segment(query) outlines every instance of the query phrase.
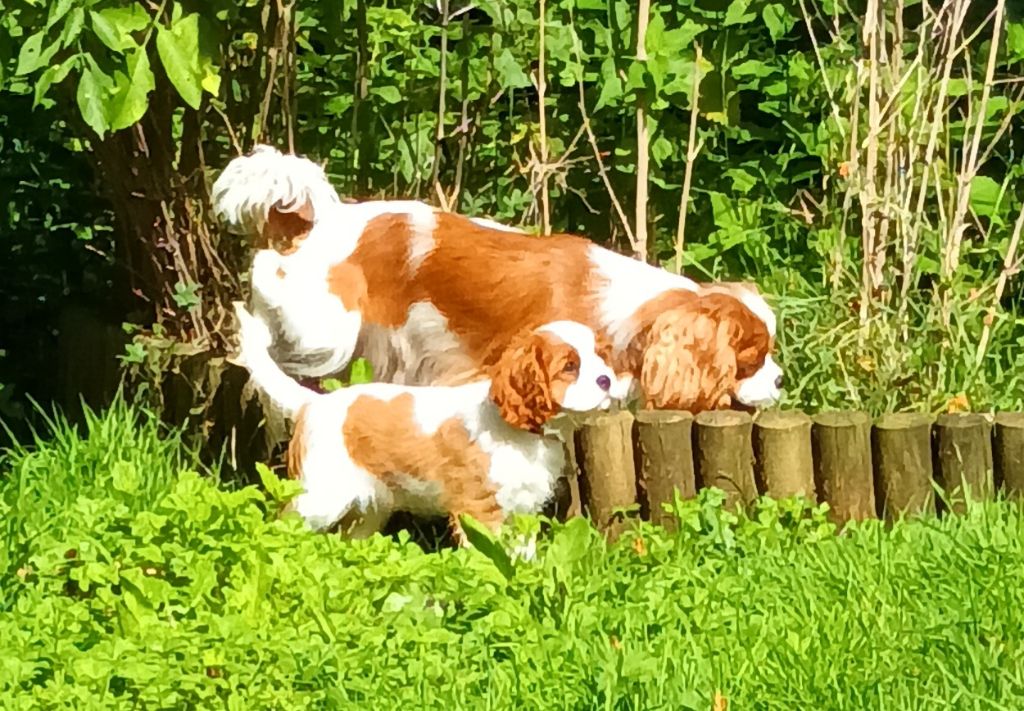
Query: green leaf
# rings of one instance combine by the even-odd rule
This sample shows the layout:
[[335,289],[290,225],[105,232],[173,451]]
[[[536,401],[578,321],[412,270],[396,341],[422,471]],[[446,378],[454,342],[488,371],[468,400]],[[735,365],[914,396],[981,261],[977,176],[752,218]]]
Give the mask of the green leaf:
[[280,504],[285,503],[302,492],[303,486],[300,482],[287,479],[283,479],[274,474],[265,464],[257,463],[256,469],[264,488],[273,500]]
[[522,88],[531,86],[531,81],[529,77],[523,70],[512,54],[509,48],[505,48],[495,59],[494,63],[494,67],[500,79],[501,86],[508,88]]
[[749,10],[750,0],[732,0],[727,9],[723,24],[726,26],[749,23],[756,17],[755,13]]
[[459,517],[460,524],[470,544],[492,562],[500,573],[509,581],[514,575],[514,566],[507,551],[488,529],[468,514],[464,514]]
[[77,40],[84,25],[85,11],[80,7],[75,7],[70,13],[65,22],[59,38],[59,43],[61,48],[66,48]]
[[[148,95],[155,87],[155,80],[145,48],[138,48],[127,55],[127,73],[126,80],[113,99],[110,111],[110,121],[111,129],[116,131],[135,124],[145,113],[148,107]],[[179,295],[175,293],[176,301]]]
[[998,217],[997,212],[1002,192],[1001,184],[989,177],[978,175],[973,178],[970,185],[970,207],[977,215],[994,219]]
[[29,74],[48,64],[59,48],[59,42],[55,42],[44,48],[43,43],[45,39],[46,30],[41,30],[31,36],[21,45],[15,75],[22,76]]
[[134,3],[126,7],[113,7],[105,9],[99,12],[104,18],[117,27],[124,33],[137,32],[148,28],[152,21],[151,17],[141,5]]
[[116,53],[122,53],[127,50],[138,46],[134,39],[120,26],[103,13],[90,11],[90,17],[92,30],[104,45]]
[[1008,59],[1013,60],[1024,59],[1024,21],[1007,22],[1006,39],[1006,44],[1008,52]]
[[375,87],[370,89],[370,94],[380,97],[385,102],[389,104],[397,104],[401,102],[401,94],[398,88],[394,86],[383,86],[379,87]]
[[351,363],[349,381],[351,385],[365,384],[373,382],[373,371],[372,366],[369,361],[364,358],[358,358]]
[[137,492],[141,483],[141,478],[137,469],[133,463],[124,461],[119,461],[114,464],[112,471],[111,484],[115,490],[129,494]]
[[775,3],[765,6],[762,12],[762,17],[768,29],[773,41],[777,41],[791,29],[794,23],[796,18],[789,13],[783,5]]
[[623,85],[618,73],[614,59],[611,57],[607,57],[602,64],[601,69],[602,82],[600,95],[594,110],[598,110],[603,107],[611,104],[624,95]]
[[175,22],[170,29],[158,25],[156,42],[158,54],[167,76],[182,98],[191,108],[198,109],[201,103],[203,74],[199,67],[198,14],[192,13]]
[[90,59],[81,74],[76,95],[76,101],[82,116],[88,126],[102,138],[109,129],[109,123],[107,113],[107,102],[113,87],[113,80],[101,71],[94,61]]
[[80,55],[74,55],[66,59],[58,65],[51,66],[46,69],[37,81],[34,90],[34,99],[33,108],[42,104],[50,87],[63,81],[77,62]]

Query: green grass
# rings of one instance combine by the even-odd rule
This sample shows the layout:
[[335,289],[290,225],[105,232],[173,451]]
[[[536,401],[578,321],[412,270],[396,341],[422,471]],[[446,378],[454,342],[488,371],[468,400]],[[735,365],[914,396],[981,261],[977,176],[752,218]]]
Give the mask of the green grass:
[[[191,465],[144,415],[136,419],[137,435],[103,439],[105,420],[128,422],[124,412],[96,419],[80,437],[65,430],[34,454],[23,451],[4,463],[5,491],[30,475],[36,499],[66,506],[60,527],[32,517],[15,531],[28,556],[5,586],[8,605],[0,615],[0,688],[6,708],[219,708],[710,709],[716,691],[729,700],[729,709],[1024,709],[1024,517],[1016,505],[1004,502],[972,506],[966,516],[896,525],[863,524],[836,536],[821,510],[795,502],[763,502],[746,517],[723,512],[716,491],[680,505],[678,533],[643,526],[609,547],[583,519],[555,525],[542,537],[535,563],[518,563],[509,579],[481,552],[446,549],[429,554],[403,536],[352,543],[304,531],[295,519],[276,519],[277,504],[253,487],[228,492],[212,480],[177,469]],[[145,460],[153,485],[116,489],[114,469],[133,450],[164,453],[168,461]],[[61,482],[59,497],[47,499],[42,481]],[[75,473],[63,475],[66,454]]]

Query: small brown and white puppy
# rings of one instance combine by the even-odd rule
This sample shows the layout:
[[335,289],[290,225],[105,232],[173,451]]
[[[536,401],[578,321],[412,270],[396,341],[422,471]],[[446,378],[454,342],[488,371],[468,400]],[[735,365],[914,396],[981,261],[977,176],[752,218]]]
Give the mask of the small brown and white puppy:
[[441,212],[423,203],[402,200],[343,204],[318,164],[259,145],[251,154],[233,159],[213,186],[214,206],[225,226],[250,238],[258,249],[252,269],[253,309],[273,328],[273,357],[292,375],[316,377],[336,372],[357,356],[367,358],[381,381],[420,385],[453,384],[479,377],[498,361],[517,335],[553,321],[572,320],[590,327],[605,346],[604,355],[623,382],[636,382],[648,408],[698,411],[741,405],[750,407],[773,404],[779,398],[783,372],[774,360],[776,319],[772,310],[756,289],[724,284],[704,285],[569,235],[531,236],[490,221]]
[[325,530],[342,521],[352,536],[366,536],[381,529],[394,510],[424,515],[448,514],[457,537],[462,541],[459,515],[468,514],[494,530],[513,513],[538,513],[553,494],[555,482],[563,470],[563,444],[556,434],[545,431],[549,420],[565,411],[582,412],[610,407],[614,373],[596,353],[593,331],[577,322],[553,322],[517,336],[493,368],[491,378],[457,386],[409,386],[377,383],[352,386],[322,395],[304,387],[282,371],[268,353],[272,335],[263,322],[236,303],[240,329],[240,358],[257,386],[296,423],[288,452],[288,474],[302,483],[304,490],[291,504],[313,529]]

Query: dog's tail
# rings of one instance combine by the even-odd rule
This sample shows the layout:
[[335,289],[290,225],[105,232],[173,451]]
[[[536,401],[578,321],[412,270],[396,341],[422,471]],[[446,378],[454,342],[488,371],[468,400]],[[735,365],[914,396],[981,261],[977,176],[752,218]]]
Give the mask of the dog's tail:
[[283,153],[268,145],[258,145],[247,155],[237,157],[230,161],[212,187],[212,202],[217,219],[231,232],[248,237],[254,241],[262,234],[272,211],[286,214],[297,214],[304,221],[316,221],[341,204],[339,197],[320,166],[307,158]]
[[250,313],[240,301],[234,304],[239,324],[239,335],[240,351],[238,360],[247,368],[253,381],[268,396],[287,418],[294,419],[299,410],[319,394],[303,386],[283,371],[272,358],[269,353],[272,337],[267,325],[260,319]]

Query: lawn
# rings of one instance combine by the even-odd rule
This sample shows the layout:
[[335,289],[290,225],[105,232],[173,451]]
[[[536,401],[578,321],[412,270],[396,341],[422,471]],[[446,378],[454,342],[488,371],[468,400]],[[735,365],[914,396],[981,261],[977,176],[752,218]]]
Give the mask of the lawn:
[[679,505],[677,533],[642,525],[610,546],[581,518],[543,532],[535,562],[517,562],[510,578],[478,550],[426,551],[403,534],[354,543],[306,532],[295,519],[277,520],[275,499],[256,487],[230,489],[196,469],[194,457],[149,417],[118,405],[77,433],[60,421],[32,447],[7,453],[0,477],[0,515],[6,527],[0,583],[0,688],[7,708],[564,708],[791,709],[1021,708],[1024,704],[1024,518],[1015,503],[975,505],[966,516],[898,524],[890,529],[874,521],[836,535],[821,511],[796,502],[764,501],[746,517],[727,513],[714,490]]

